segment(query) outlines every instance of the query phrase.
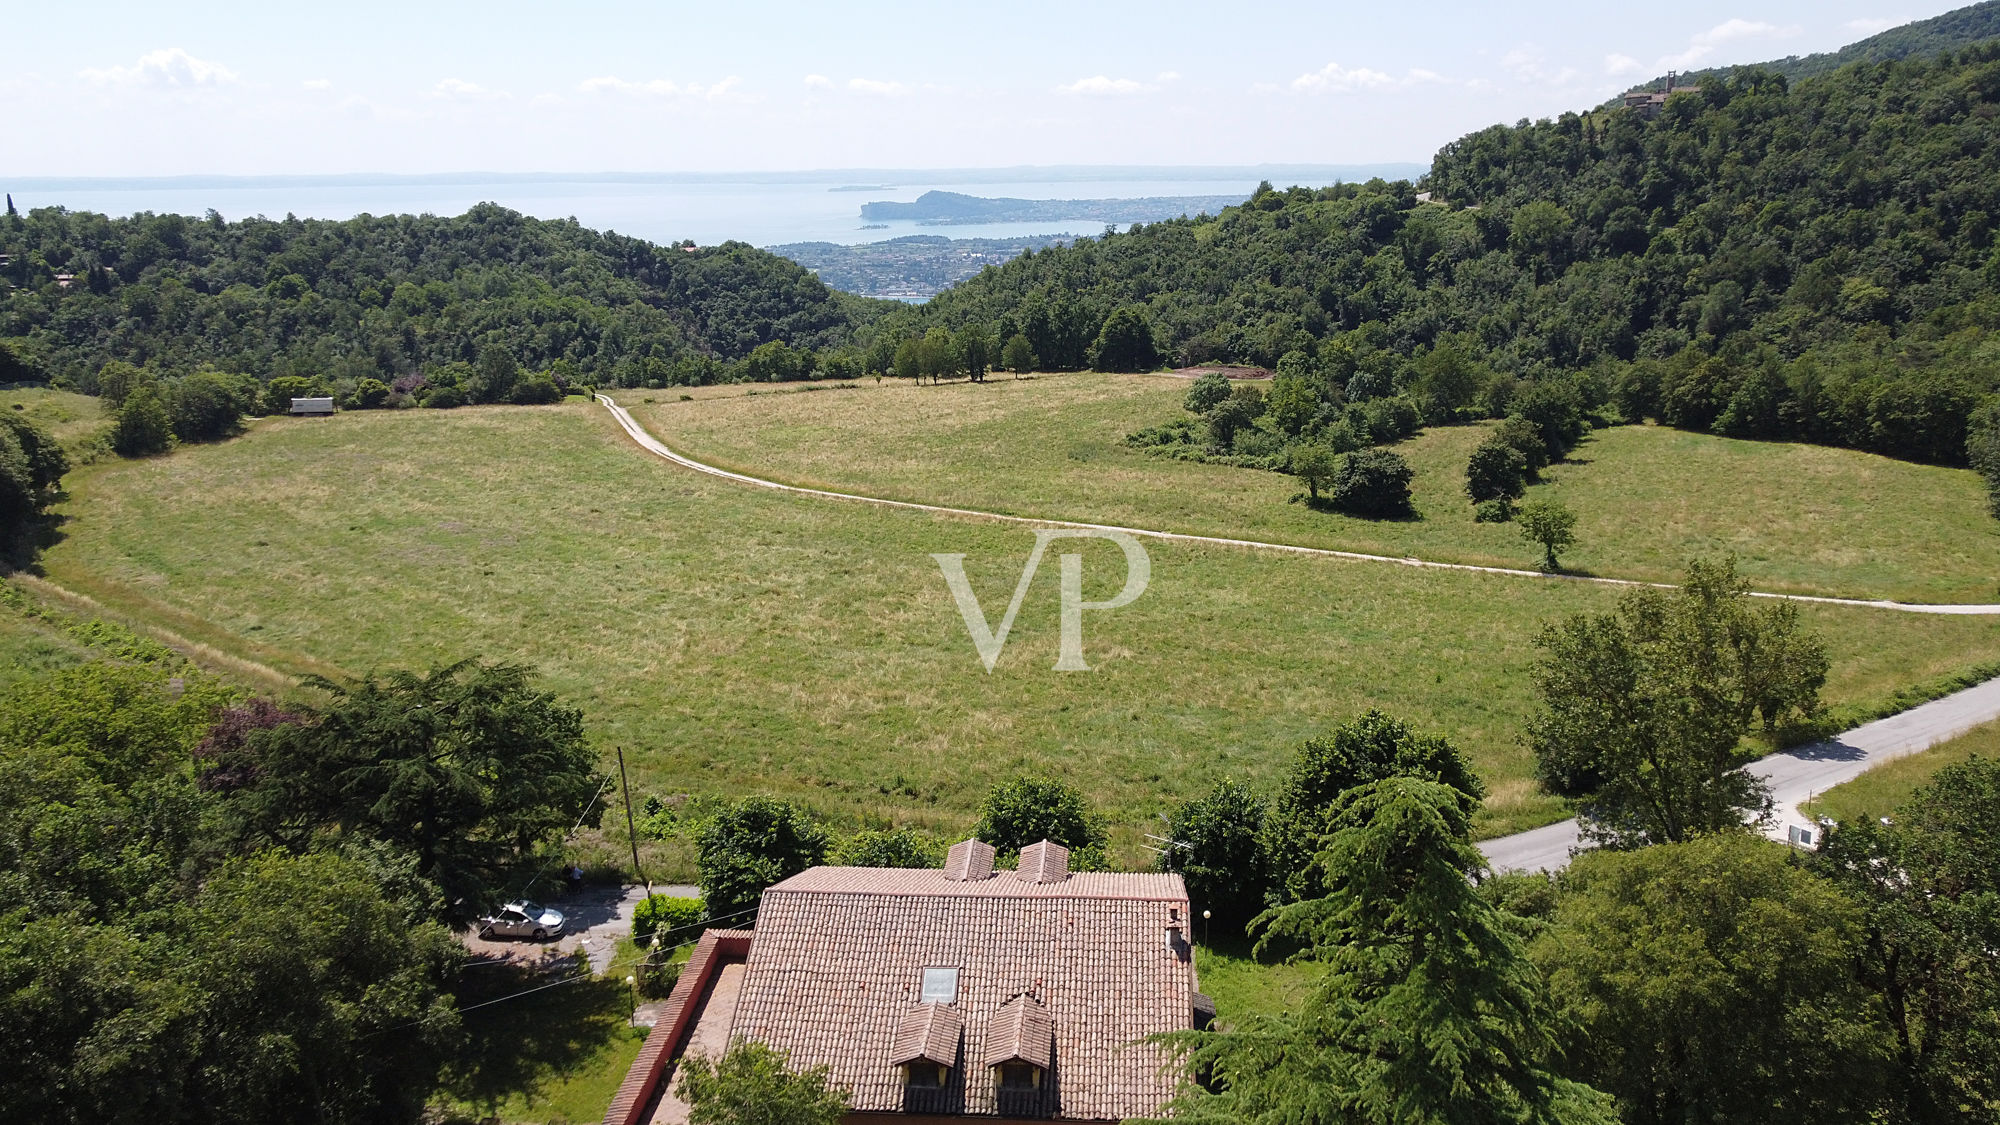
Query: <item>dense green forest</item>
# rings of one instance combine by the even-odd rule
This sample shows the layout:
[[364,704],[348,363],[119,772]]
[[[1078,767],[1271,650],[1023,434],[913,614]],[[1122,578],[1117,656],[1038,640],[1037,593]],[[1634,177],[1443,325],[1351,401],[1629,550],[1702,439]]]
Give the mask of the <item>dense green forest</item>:
[[2000,45],[1930,59],[1855,66],[1799,83],[1754,68],[1675,97],[1652,122],[1622,109],[1482,130],[1445,147],[1426,182],[1262,190],[1244,206],[1023,255],[884,323],[883,335],[981,323],[1024,338],[1043,365],[1074,369],[1098,360],[1093,344],[1119,309],[1145,317],[1167,362],[1239,361],[1311,372],[1327,405],[1409,394],[1435,423],[1473,411],[1499,414],[1523,382],[1574,380],[1587,406],[1740,436],[1794,438],[1962,464],[1967,413],[1994,385],[2000,348],[2000,266],[1991,231],[1999,211]]
[[89,391],[102,365],[115,359],[171,376],[205,367],[267,379],[293,376],[346,386],[370,378],[408,392],[432,369],[503,350],[522,366],[596,383],[707,382],[723,376],[723,365],[774,341],[807,352],[841,345],[887,305],[830,290],[808,271],[780,257],[734,242],[712,247],[664,246],[481,204],[460,216],[363,216],[344,221],[247,219],[141,214],[122,219],[52,208],[19,215],[11,207],[0,224],[0,338],[26,370],[10,373],[61,379]]
[[[1876,63],[1938,54],[2000,37],[2000,0],[1985,0],[1929,19],[1901,25],[1833,51],[1805,56],[1793,56],[1760,64],[1763,69],[1774,71],[1792,80],[1827,74],[1855,62]],[[1694,82],[1706,76],[1727,77],[1736,67],[1723,67],[1682,73],[1676,80]]]

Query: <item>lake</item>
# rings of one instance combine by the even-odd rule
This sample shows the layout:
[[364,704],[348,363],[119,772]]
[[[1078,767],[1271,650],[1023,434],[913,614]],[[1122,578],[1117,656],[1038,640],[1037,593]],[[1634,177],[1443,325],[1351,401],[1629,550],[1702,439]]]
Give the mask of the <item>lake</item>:
[[662,243],[690,239],[705,246],[732,239],[760,246],[817,241],[855,245],[919,233],[961,238],[1003,238],[1045,234],[1098,234],[1103,223],[1057,221],[929,226],[904,221],[868,228],[859,217],[862,204],[873,201],[909,202],[931,189],[1031,199],[1082,199],[1249,194],[1259,181],[1320,184],[1377,174],[1415,176],[1421,166],[1317,166],[1276,168],[939,170],[660,175],[183,177],[151,179],[0,178],[21,210],[55,205],[119,216],[145,211],[199,216],[212,209],[231,220],[257,215],[344,219],[359,214],[427,213],[452,216],[486,200],[541,218],[575,217],[581,224]]

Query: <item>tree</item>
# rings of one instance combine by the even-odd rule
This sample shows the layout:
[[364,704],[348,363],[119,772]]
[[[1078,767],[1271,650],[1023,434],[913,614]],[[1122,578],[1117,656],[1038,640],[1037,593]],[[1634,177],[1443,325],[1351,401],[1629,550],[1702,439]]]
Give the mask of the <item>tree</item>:
[[1159,355],[1150,319],[1143,306],[1125,305],[1113,311],[1104,323],[1093,348],[1096,367],[1101,370],[1116,372],[1150,372],[1159,366]]
[[141,457],[157,455],[169,451],[175,442],[170,413],[156,384],[147,381],[132,388],[120,408],[112,436],[112,447],[122,457]]
[[790,803],[757,795],[738,801],[703,825],[697,835],[697,872],[711,918],[720,922],[758,907],[764,888],[825,861],[830,842],[827,833]]
[[2000,946],[2000,873],[1992,859],[2000,853],[2000,760],[1976,756],[1943,769],[1884,825],[1866,820],[1838,825],[1812,860],[1812,865],[1863,906],[1866,939],[1859,959],[1861,980],[1876,996],[1891,1042],[1897,1120],[1971,1123],[1991,1120],[1993,1107],[2000,1104],[2000,969],[1991,952]]
[[1321,398],[1316,380],[1307,375],[1284,371],[1275,377],[1267,398],[1268,410],[1273,423],[1283,435],[1296,438],[1317,416],[1321,406]]
[[1517,517],[1522,538],[1532,544],[1539,545],[1545,553],[1542,569],[1552,574],[1560,571],[1559,554],[1575,544],[1576,514],[1559,501],[1550,499],[1538,499],[1522,504]]
[[1610,615],[1576,616],[1543,630],[1536,643],[1541,652],[1534,674],[1541,705],[1528,723],[1528,742],[1537,759],[1537,775],[1546,791],[1579,801],[1587,830],[1593,837],[1620,846],[1679,841],[1740,826],[1746,814],[1760,818],[1770,806],[1765,786],[1742,768],[1759,755],[1739,743],[1759,719],[1766,731],[1815,721],[1829,662],[1823,641],[1800,625],[1797,607],[1787,602],[1754,603],[1731,562],[1694,561],[1677,590],[1636,589]]
[[1082,866],[1076,853],[1090,853],[1101,850],[1106,839],[1105,829],[1080,790],[1059,780],[1045,777],[1022,777],[994,786],[981,806],[981,818],[975,831],[977,838],[992,845],[1003,854],[1013,854],[1030,845],[1046,839],[1070,849],[1074,866]]
[[1321,489],[1329,487],[1337,477],[1340,465],[1340,457],[1324,445],[1312,444],[1293,448],[1290,455],[1290,471],[1307,486],[1310,503],[1315,505],[1319,502]]
[[1007,339],[1000,356],[1001,365],[1011,371],[1017,376],[1035,369],[1038,364],[1033,348],[1026,336],[1016,333]]
[[1535,426],[1545,445],[1549,462],[1561,461],[1588,431],[1582,396],[1575,382],[1566,378],[1546,378],[1532,382],[1516,395],[1511,405],[1513,411]]
[[839,1125],[848,1109],[851,1095],[844,1089],[830,1086],[830,1069],[822,1065],[799,1073],[789,1069],[789,1054],[752,1040],[737,1040],[718,1061],[692,1052],[677,1067],[677,1095],[689,1105],[688,1125]]
[[377,379],[365,378],[357,382],[352,398],[353,408],[362,410],[379,409],[387,405],[392,391],[391,387]]
[[99,369],[95,381],[97,394],[107,406],[114,410],[121,408],[130,392],[137,386],[158,382],[151,372],[121,361],[114,360],[105,364]]
[[1206,420],[1211,442],[1217,450],[1227,452],[1233,444],[1237,434],[1252,427],[1265,411],[1264,397],[1259,389],[1246,385],[1234,387],[1230,394],[1207,412]]
[[1296,1125],[1392,1122],[1414,1125],[1503,1122],[1513,1125],[1608,1125],[1616,1120],[1606,1096],[1554,1074],[1547,991],[1513,931],[1519,924],[1482,900],[1468,877],[1483,861],[1466,836],[1470,813],[1464,793],[1450,786],[1396,776],[1348,791],[1333,811],[1330,831],[1314,863],[1326,896],[1276,909],[1261,922],[1266,939],[1294,944],[1325,968],[1306,998],[1282,1016],[1251,1016],[1225,1031],[1180,1033],[1172,1039],[1203,1083],[1178,1099],[1174,1120]]
[[437,1063],[457,1035],[455,1010],[438,988],[458,966],[463,947],[394,887],[417,882],[413,870],[321,848],[299,855],[253,849],[242,854],[217,830],[222,794],[203,790],[189,766],[190,752],[233,691],[162,653],[134,648],[127,662],[96,661],[33,677],[0,698],[0,1053],[0,1099],[11,1118],[59,1124],[109,1121],[337,1123],[414,1120],[434,1086]]
[[1517,499],[1524,494],[1526,463],[1519,451],[1507,444],[1490,439],[1475,448],[1468,461],[1466,492],[1474,504],[1495,500]]
[[834,850],[832,862],[842,866],[902,868],[930,868],[940,866],[946,850],[935,837],[915,829],[904,829],[864,830],[850,837]]
[[508,401],[520,376],[520,364],[514,353],[505,346],[490,345],[481,350],[476,370],[468,388],[471,400],[481,403],[496,403]]
[[1249,921],[1264,909],[1270,879],[1268,858],[1262,841],[1267,805],[1242,784],[1225,778],[1203,796],[1178,806],[1168,817],[1168,843],[1155,860],[1161,870],[1181,873],[1188,890],[1193,910],[1212,913],[1207,922],[1225,935],[1241,933]]
[[66,454],[53,436],[29,420],[10,413],[0,416],[0,545],[0,564],[25,565],[32,551],[33,527],[55,498],[59,483],[70,467]]
[[234,793],[227,805],[238,838],[304,851],[325,833],[381,841],[415,855],[418,872],[443,890],[446,922],[461,925],[514,894],[580,818],[595,825],[603,806],[594,800],[604,782],[583,732],[581,714],[535,686],[527,667],[466,660],[417,673],[402,671],[354,682],[308,681],[332,699],[303,723],[283,724],[246,736],[256,781]]
[[934,327],[923,336],[919,344],[919,374],[930,376],[935,386],[942,378],[955,374],[963,368],[963,358],[959,351],[958,342],[950,331],[941,327]]
[[1519,414],[1510,414],[1497,425],[1490,440],[1505,444],[1522,455],[1524,466],[1524,478],[1531,482],[1537,480],[1540,471],[1550,463],[1549,448],[1538,425]]
[[1370,518],[1388,518],[1406,515],[1412,512],[1410,486],[1414,473],[1402,455],[1391,450],[1375,448],[1358,450],[1343,456],[1331,483],[1330,500],[1334,507],[1349,514]]
[[957,351],[970,378],[975,383],[984,382],[985,374],[994,361],[995,345],[984,326],[973,324],[960,329],[956,338]]
[[1208,372],[1196,378],[1185,396],[1184,408],[1191,413],[1204,415],[1229,397],[1232,389],[1228,377],[1216,372]]
[[1419,734],[1402,721],[1373,708],[1322,737],[1311,738],[1300,745],[1265,824],[1265,850],[1271,861],[1273,877],[1288,900],[1316,897],[1320,890],[1312,876],[1312,863],[1344,793],[1389,777],[1413,777],[1446,785],[1462,794],[1468,810],[1484,796],[1484,786],[1464,753],[1443,737]]
[[920,381],[924,371],[923,344],[921,338],[911,337],[900,340],[893,353],[894,373],[900,377]]
[[1852,970],[1863,949],[1859,909],[1833,886],[1798,867],[1785,847],[1739,831],[1627,853],[1598,852],[1579,857],[1562,882],[1553,924],[1531,947],[1571,1031],[1568,1053],[1580,1078],[1616,1097],[1626,1125],[1676,1125],[1691,1121],[1828,1122],[1877,1120],[1888,1043]]
[[1974,410],[1967,423],[1966,454],[1970,466],[1981,475],[1987,489],[1989,510],[1996,518],[2000,518],[2000,398],[1990,398]]
[[293,398],[313,397],[318,386],[315,380],[299,376],[281,376],[271,380],[265,387],[263,407],[267,414],[282,415],[289,413]]
[[182,442],[212,442],[232,436],[240,430],[241,416],[254,400],[253,395],[239,393],[239,388],[215,372],[196,372],[174,382],[171,386],[169,409],[173,433]]

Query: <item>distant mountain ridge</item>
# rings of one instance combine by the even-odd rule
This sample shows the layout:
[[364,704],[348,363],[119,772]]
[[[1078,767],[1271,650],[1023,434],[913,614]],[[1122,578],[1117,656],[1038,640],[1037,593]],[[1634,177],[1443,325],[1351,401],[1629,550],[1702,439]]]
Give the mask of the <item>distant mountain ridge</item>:
[[[2000,37],[2000,0],[1984,1],[1928,19],[1897,26],[1833,51],[1755,63],[1715,67],[1675,74],[1675,82],[1693,84],[1706,76],[1724,77],[1744,69],[1760,69],[1784,75],[1790,81],[1828,74],[1850,63],[1887,61],[1930,56]],[[1662,75],[1632,90],[1660,89],[1668,76]]]
[[981,197],[931,189],[912,202],[866,202],[861,209],[861,219],[873,222],[899,221],[938,225],[1002,222],[1081,221],[1112,223],[1151,222],[1187,215],[1219,213],[1223,208],[1242,204],[1248,195],[1042,200]]

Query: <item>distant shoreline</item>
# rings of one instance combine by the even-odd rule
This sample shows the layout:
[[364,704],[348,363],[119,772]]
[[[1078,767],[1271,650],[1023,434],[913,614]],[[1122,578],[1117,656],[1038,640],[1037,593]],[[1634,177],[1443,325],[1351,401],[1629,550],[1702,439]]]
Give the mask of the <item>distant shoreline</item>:
[[293,174],[252,175],[192,174],[165,176],[36,176],[0,174],[0,188],[23,191],[91,190],[96,191],[216,188],[450,186],[526,183],[691,184],[733,183],[842,185],[846,190],[889,190],[879,185],[911,182],[981,184],[1138,180],[1270,180],[1274,182],[1358,182],[1377,176],[1387,179],[1416,178],[1429,170],[1428,162],[1392,162],[1371,164],[1274,164],[1231,166],[1070,165],[932,169],[838,169],[719,172],[501,172]]

